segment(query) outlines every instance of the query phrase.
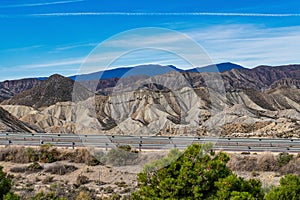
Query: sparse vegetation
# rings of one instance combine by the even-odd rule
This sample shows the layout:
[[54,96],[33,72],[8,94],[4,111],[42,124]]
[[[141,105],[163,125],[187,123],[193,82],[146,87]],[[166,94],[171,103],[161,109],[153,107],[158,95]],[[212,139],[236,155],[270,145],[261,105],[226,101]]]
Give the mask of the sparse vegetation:
[[111,164],[115,166],[119,166],[130,165],[134,164],[134,161],[138,158],[138,154],[136,151],[132,151],[131,147],[128,145],[124,146],[120,146],[116,148],[110,150],[107,154],[106,159],[107,163]]
[[286,153],[281,153],[277,156],[274,155],[270,153],[262,153],[264,154],[254,155],[232,155],[230,161],[229,160],[228,165],[232,171],[246,171],[250,172],[255,171],[266,171],[279,172],[282,174],[289,174],[293,173],[298,174],[300,168],[299,163],[300,165],[300,159],[290,154]]
[[[5,175],[11,182],[15,182],[13,189],[2,195],[2,199],[19,200],[19,196],[13,193],[23,192],[27,195],[21,195],[22,199],[32,200],[45,199],[69,200],[84,199],[97,199],[95,194],[105,194],[105,199],[146,199],[150,196],[159,199],[189,197],[196,199],[202,198],[223,199],[266,199],[269,194],[269,199],[279,192],[279,188],[270,185],[262,189],[261,182],[251,178],[260,178],[264,172],[275,172],[278,177],[292,173],[298,175],[300,170],[300,156],[295,156],[285,153],[275,155],[270,153],[254,154],[234,154],[229,157],[224,153],[216,153],[211,150],[211,146],[207,145],[202,146],[192,145],[185,153],[173,148],[164,158],[162,154],[153,156],[139,157],[141,155],[129,146],[121,146],[107,152],[83,149],[58,149],[49,145],[45,145],[40,148],[18,148],[10,147],[0,151],[0,155],[8,155],[8,159],[13,162],[13,155],[7,150],[12,148],[14,153],[18,153],[18,157],[23,154],[26,158],[21,161],[29,164],[8,168],[11,173],[19,173],[14,176]],[[102,181],[102,172],[98,174],[94,167],[98,165],[111,164],[107,166],[99,166],[113,176],[118,176],[117,174],[128,174],[128,171],[122,172],[118,171],[119,166],[133,164],[147,157],[155,160],[145,165],[138,177],[138,186],[121,176],[114,182]],[[59,176],[67,175],[77,170],[81,170],[79,175],[73,180],[62,180]],[[247,180],[234,174],[231,170],[236,171],[248,171]],[[29,181],[23,173],[38,173]],[[97,191],[86,188],[93,184],[101,190]],[[47,186],[42,191],[35,187],[37,182],[39,186]],[[74,162],[71,165],[65,161]],[[60,161],[55,164],[51,161]],[[81,163],[85,164],[83,169]]]
[[282,167],[289,163],[293,158],[293,155],[286,153],[280,153],[278,159],[278,163],[279,167]]
[[72,165],[66,165],[56,164],[51,166],[49,166],[46,170],[45,168],[45,172],[53,174],[62,175],[64,175],[72,172],[78,169],[78,168]]
[[67,200],[67,199],[56,196],[55,193],[51,192],[46,194],[43,192],[41,192],[37,194],[29,199],[30,200]]
[[54,178],[53,176],[46,176],[42,181],[43,184],[48,184],[53,182]]
[[89,183],[89,181],[90,181],[88,177],[81,174],[81,175],[78,176],[76,180],[76,183],[78,186],[83,185]]
[[177,160],[182,154],[178,149],[175,148],[170,150],[167,156],[161,159],[157,160],[145,165],[144,167],[144,171],[147,172],[155,171],[161,168],[165,167],[169,165],[173,162]]

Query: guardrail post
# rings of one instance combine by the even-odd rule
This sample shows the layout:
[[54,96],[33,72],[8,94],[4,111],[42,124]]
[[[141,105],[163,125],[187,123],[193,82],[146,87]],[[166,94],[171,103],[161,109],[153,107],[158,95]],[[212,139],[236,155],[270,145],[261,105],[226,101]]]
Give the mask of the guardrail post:
[[172,138],[170,137],[168,137],[169,142],[171,145],[172,141]]

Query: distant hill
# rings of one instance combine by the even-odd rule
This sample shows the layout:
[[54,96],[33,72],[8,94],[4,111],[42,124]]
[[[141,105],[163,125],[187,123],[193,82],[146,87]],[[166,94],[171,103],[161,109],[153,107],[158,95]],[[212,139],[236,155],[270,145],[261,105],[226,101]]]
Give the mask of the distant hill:
[[227,62],[226,63],[222,63],[214,65],[211,65],[203,67],[199,67],[187,70],[184,71],[189,72],[201,72],[199,73],[208,72],[221,72],[229,71],[233,69],[245,69],[245,68],[239,65],[233,63]]
[[[16,95],[9,99],[2,102],[3,105],[20,105],[31,106],[34,108],[38,108],[52,105],[58,102],[72,101],[72,93],[74,89],[75,82],[69,78],[56,74],[54,74],[44,81],[28,90],[27,90]],[[85,99],[86,97],[90,95],[90,92],[85,88],[76,83],[77,90],[78,88],[80,92],[78,94],[78,99],[81,100]]]
[[73,76],[69,77],[73,80],[79,81],[96,80],[101,80],[115,78],[123,78],[131,76],[142,76],[140,75],[149,76],[153,76],[165,74],[171,72],[169,71],[186,72],[221,72],[228,71],[234,69],[243,69],[245,68],[241,66],[233,63],[227,62],[228,63],[223,63],[190,69],[186,70],[180,69],[172,65],[165,65],[167,66],[151,64],[147,65],[141,65],[133,67],[119,68],[102,71],[92,73]]
[[168,65],[164,66],[160,65],[148,64],[150,65],[141,65],[134,67],[119,68],[102,71],[92,73],[73,76],[69,77],[73,80],[79,81],[94,80],[100,80],[114,78],[121,78],[132,76],[137,76],[141,75],[152,76],[158,75],[165,74],[171,71],[184,71],[180,69],[175,67],[176,66]]
[[[71,100],[71,95],[74,83],[74,79],[86,88],[82,91],[89,90],[101,94],[106,95],[110,93],[122,77],[122,84],[131,84],[138,81],[146,79],[152,76],[163,75],[173,71],[177,71],[182,72],[189,82],[195,87],[206,86],[202,77],[207,76],[207,72],[215,72],[217,67],[220,74],[223,79],[225,88],[229,90],[249,88],[260,90],[282,86],[292,86],[299,89],[299,81],[300,65],[270,66],[259,66],[252,69],[248,69],[236,64],[228,62],[204,67],[191,69],[185,71],[170,65],[166,66],[156,65],[143,65],[135,67],[113,69],[105,71],[75,76],[68,78],[57,75],[52,76],[42,81],[35,78],[0,82],[0,101],[10,99],[6,102],[10,104],[32,105],[37,103],[35,106],[50,105],[54,102],[65,101]],[[56,83],[51,83],[55,77],[61,80]],[[47,90],[47,94],[42,94],[42,90],[46,93]],[[36,99],[40,99],[38,104]],[[58,94],[60,90],[62,94]],[[55,86],[54,89],[50,86]]]
[[26,90],[30,89],[34,86],[38,85],[41,81],[39,79],[33,78],[26,78],[28,79],[12,80],[8,80],[1,82],[0,83],[0,101],[11,98],[13,96]]

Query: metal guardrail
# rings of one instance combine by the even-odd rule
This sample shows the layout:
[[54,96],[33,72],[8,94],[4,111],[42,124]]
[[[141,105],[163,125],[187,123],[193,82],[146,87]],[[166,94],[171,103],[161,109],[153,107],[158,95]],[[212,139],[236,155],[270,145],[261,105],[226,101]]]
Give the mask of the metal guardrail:
[[129,145],[140,150],[162,150],[174,148],[174,147],[183,149],[193,143],[213,143],[216,150],[231,151],[264,152],[262,151],[278,152],[282,152],[284,151],[296,153],[300,152],[300,139],[285,139],[277,138],[279,139],[261,138],[225,138],[203,137],[198,137],[178,136],[174,137],[162,136],[131,136],[109,135],[87,135],[65,134],[60,134],[38,133],[34,134],[28,133],[0,133],[0,145],[9,145],[32,146],[39,146],[43,144],[49,143],[55,146],[62,147],[83,147],[85,146],[99,148],[107,148],[105,149],[113,148],[119,145]]

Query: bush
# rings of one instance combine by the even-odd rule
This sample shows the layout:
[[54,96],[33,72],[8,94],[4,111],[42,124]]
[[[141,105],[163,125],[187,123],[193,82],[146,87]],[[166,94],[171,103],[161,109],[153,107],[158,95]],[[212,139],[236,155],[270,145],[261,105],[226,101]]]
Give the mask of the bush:
[[199,144],[193,144],[187,148],[180,158],[176,160],[166,167],[161,168],[154,172],[150,172],[144,171],[138,175],[139,190],[131,195],[133,199],[239,199],[243,198],[252,199],[263,199],[263,194],[260,181],[254,180],[247,181],[232,174],[231,170],[226,165],[230,158],[226,154],[221,152],[217,154],[212,150],[212,145],[208,144],[201,145]]
[[38,162],[37,162],[33,162],[35,163],[30,164],[27,168],[28,171],[33,172],[38,172],[44,169],[43,168]]
[[67,160],[71,162],[80,163],[84,163],[91,166],[95,166],[106,162],[106,156],[103,151],[99,151],[95,152],[93,157],[87,149],[65,150],[59,150],[49,144],[43,144],[39,148],[23,147],[12,147],[0,148],[0,161],[8,161],[16,163],[27,163],[34,162],[51,163],[57,161],[63,160]]
[[115,186],[116,185],[119,187],[127,187],[127,186],[126,182],[122,181],[123,182],[115,182]]
[[11,192],[10,192],[6,194],[3,199],[6,200],[20,200],[20,197],[17,195]]
[[12,167],[10,170],[10,172],[17,173],[25,173],[27,169],[27,167]]
[[104,188],[104,192],[108,194],[115,192],[114,191],[114,190],[111,186],[107,186],[109,187]]
[[83,185],[89,183],[89,181],[90,181],[88,177],[83,175],[79,175],[76,180],[76,185],[78,186]]
[[39,157],[39,161],[45,163],[51,163],[57,161],[57,156],[58,158],[59,152],[55,149],[57,148],[53,148],[52,145],[48,144],[45,144],[40,146]]
[[295,199],[295,200],[299,199],[300,189],[300,177],[295,175],[288,175],[280,179],[280,186],[276,187],[275,187],[266,195],[265,199],[268,200],[276,200]]
[[29,200],[66,200],[65,198],[59,197],[55,194],[56,193],[51,192],[47,194],[46,194],[42,192],[39,193],[35,195],[36,196],[30,198]]
[[134,152],[131,151],[131,147],[129,146],[119,146],[119,147],[112,149],[106,154],[107,163],[111,164],[115,166],[121,166],[130,165],[134,164],[134,162],[138,157],[138,153]]
[[24,147],[6,147],[4,148],[0,148],[0,160],[3,161],[9,161],[17,163],[26,163],[30,162],[30,161],[27,155]]
[[249,172],[257,170],[257,159],[256,157],[248,156],[236,155],[232,155],[230,160],[227,165],[228,165],[229,168],[234,171],[249,171]]
[[54,178],[53,176],[48,176],[46,177],[42,180],[43,185],[44,184],[48,184],[52,182],[53,182]]
[[92,200],[91,196],[87,193],[83,191],[80,191],[80,192],[76,198],[76,200]]
[[145,165],[144,167],[144,171],[147,172],[155,171],[159,169],[167,166],[171,164],[171,163],[176,161],[182,154],[179,150],[175,148],[176,149],[171,149],[168,154],[167,157],[165,157],[161,159],[157,160]]
[[72,165],[68,165],[54,164],[56,165],[49,166],[45,171],[45,172],[58,175],[63,175],[76,171],[78,168]]
[[287,164],[293,159],[293,155],[291,155],[288,153],[280,153],[278,159],[278,163],[279,167],[282,167]]
[[44,169],[43,168],[43,167],[36,162],[33,163],[28,166],[22,167],[12,167],[10,170],[11,172],[16,173],[33,173],[38,172]]
[[86,149],[76,149],[73,154],[68,155],[71,157],[69,158],[71,162],[79,163],[83,163],[88,164],[88,163],[90,159],[90,154],[88,150]]
[[0,199],[2,200],[4,195],[5,195],[10,191],[12,186],[12,182],[10,178],[8,178],[6,173],[3,172],[3,168],[4,167],[0,166]]
[[274,171],[278,170],[278,166],[277,162],[278,162],[274,155],[270,153],[266,154],[261,154],[258,156],[257,163],[257,169],[255,170],[262,171]]
[[37,162],[39,159],[38,151],[37,151],[34,149],[30,147],[28,149],[27,147],[25,153],[28,158],[30,162]]
[[290,162],[279,169],[279,172],[284,175],[289,174],[295,174],[299,176],[300,174],[300,158],[295,158],[297,159],[294,159],[290,161],[288,161]]
[[110,196],[110,200],[120,200],[121,199],[121,195],[120,195],[116,193],[112,193]]

